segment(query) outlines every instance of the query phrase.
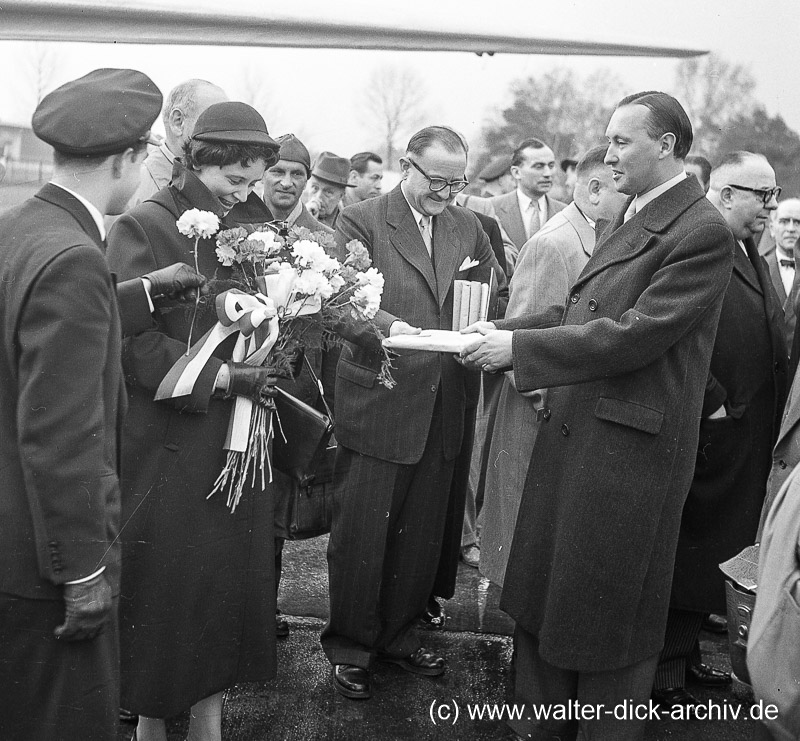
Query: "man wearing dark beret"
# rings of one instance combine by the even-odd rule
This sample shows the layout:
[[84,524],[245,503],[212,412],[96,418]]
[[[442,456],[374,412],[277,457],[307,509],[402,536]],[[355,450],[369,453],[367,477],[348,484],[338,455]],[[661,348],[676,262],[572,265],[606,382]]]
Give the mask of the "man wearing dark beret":
[[[0,479],[0,651],[1,739],[102,741],[115,738],[119,687],[116,611],[119,571],[118,522],[120,503],[117,464],[119,422],[124,400],[120,360],[121,325],[113,278],[105,262],[103,215],[119,213],[135,191],[151,125],[161,108],[162,94],[148,76],[132,70],[101,69],[61,86],[43,99],[33,115],[33,132],[54,148],[54,177],[32,198],[0,216]],[[141,279],[123,286],[124,299],[146,307],[148,299]],[[151,291],[169,293],[175,288],[169,275],[147,275]]]

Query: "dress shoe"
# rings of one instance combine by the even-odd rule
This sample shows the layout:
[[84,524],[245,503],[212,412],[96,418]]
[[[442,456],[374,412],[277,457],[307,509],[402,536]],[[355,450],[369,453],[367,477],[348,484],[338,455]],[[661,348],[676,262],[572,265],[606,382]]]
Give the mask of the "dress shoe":
[[289,624],[282,615],[281,611],[277,609],[276,614],[276,637],[282,638],[284,637],[288,637],[290,632]]
[[437,601],[435,597],[431,596],[428,601],[425,611],[419,616],[418,621],[421,628],[428,630],[439,630],[445,628],[446,615],[442,605]]
[[725,671],[716,669],[704,663],[688,665],[686,675],[688,680],[700,685],[712,687],[717,687],[726,685],[731,682],[731,674]]
[[138,722],[138,715],[124,708],[120,707],[119,712],[119,721],[123,723],[134,723]]
[[714,614],[708,614],[704,619],[701,626],[703,630],[713,633],[723,634],[727,633],[728,625],[727,617],[725,616]]
[[350,699],[368,699],[371,697],[369,672],[365,669],[353,665],[345,664],[338,664],[333,666],[332,671],[333,684],[336,690],[342,695]]
[[462,562],[468,566],[476,569],[479,567],[480,559],[480,548],[476,545],[472,544],[461,548],[461,552],[460,557]]
[[444,658],[433,653],[424,647],[420,647],[411,654],[405,657],[397,657],[380,653],[378,657],[381,661],[396,664],[406,671],[417,674],[428,676],[437,676],[442,674],[445,670],[446,666],[446,662]]
[[652,699],[664,709],[669,710],[675,707],[691,707],[700,704],[698,700],[682,686],[677,688],[669,688],[658,690],[654,689],[652,692]]

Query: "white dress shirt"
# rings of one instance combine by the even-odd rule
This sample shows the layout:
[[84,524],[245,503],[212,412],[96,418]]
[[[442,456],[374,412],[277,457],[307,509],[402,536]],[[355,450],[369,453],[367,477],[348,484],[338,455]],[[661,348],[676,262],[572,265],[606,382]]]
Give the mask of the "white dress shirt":
[[520,211],[521,212],[527,238],[533,236],[529,232],[531,216],[534,208],[538,208],[539,222],[539,229],[545,224],[548,218],[546,196],[542,195],[535,201],[523,193],[521,189],[517,188],[517,194]]

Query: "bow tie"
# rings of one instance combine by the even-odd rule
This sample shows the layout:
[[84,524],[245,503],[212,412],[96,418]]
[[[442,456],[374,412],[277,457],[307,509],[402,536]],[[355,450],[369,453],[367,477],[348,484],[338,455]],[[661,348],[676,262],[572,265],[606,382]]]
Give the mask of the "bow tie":
[[780,259],[778,264],[782,267],[795,269],[795,260],[791,259]]

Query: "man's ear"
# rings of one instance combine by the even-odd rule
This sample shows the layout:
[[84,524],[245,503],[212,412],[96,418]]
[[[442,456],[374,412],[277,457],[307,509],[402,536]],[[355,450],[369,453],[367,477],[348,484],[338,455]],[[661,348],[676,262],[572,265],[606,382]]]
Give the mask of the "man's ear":
[[359,175],[358,171],[354,170],[350,170],[348,177],[348,185],[352,186],[356,186]]
[[169,114],[167,124],[175,137],[181,137],[183,133],[183,130],[186,120],[184,113],[178,108],[173,108]]
[[676,135],[670,132],[667,132],[660,137],[660,155],[662,158],[666,156],[674,153],[676,142]]
[[411,165],[409,160],[405,157],[399,157],[399,163],[401,168],[402,174],[402,179],[406,179],[408,175]]
[[601,183],[598,177],[592,177],[589,181],[587,187],[589,200],[591,204],[595,206],[599,204],[600,199]]

